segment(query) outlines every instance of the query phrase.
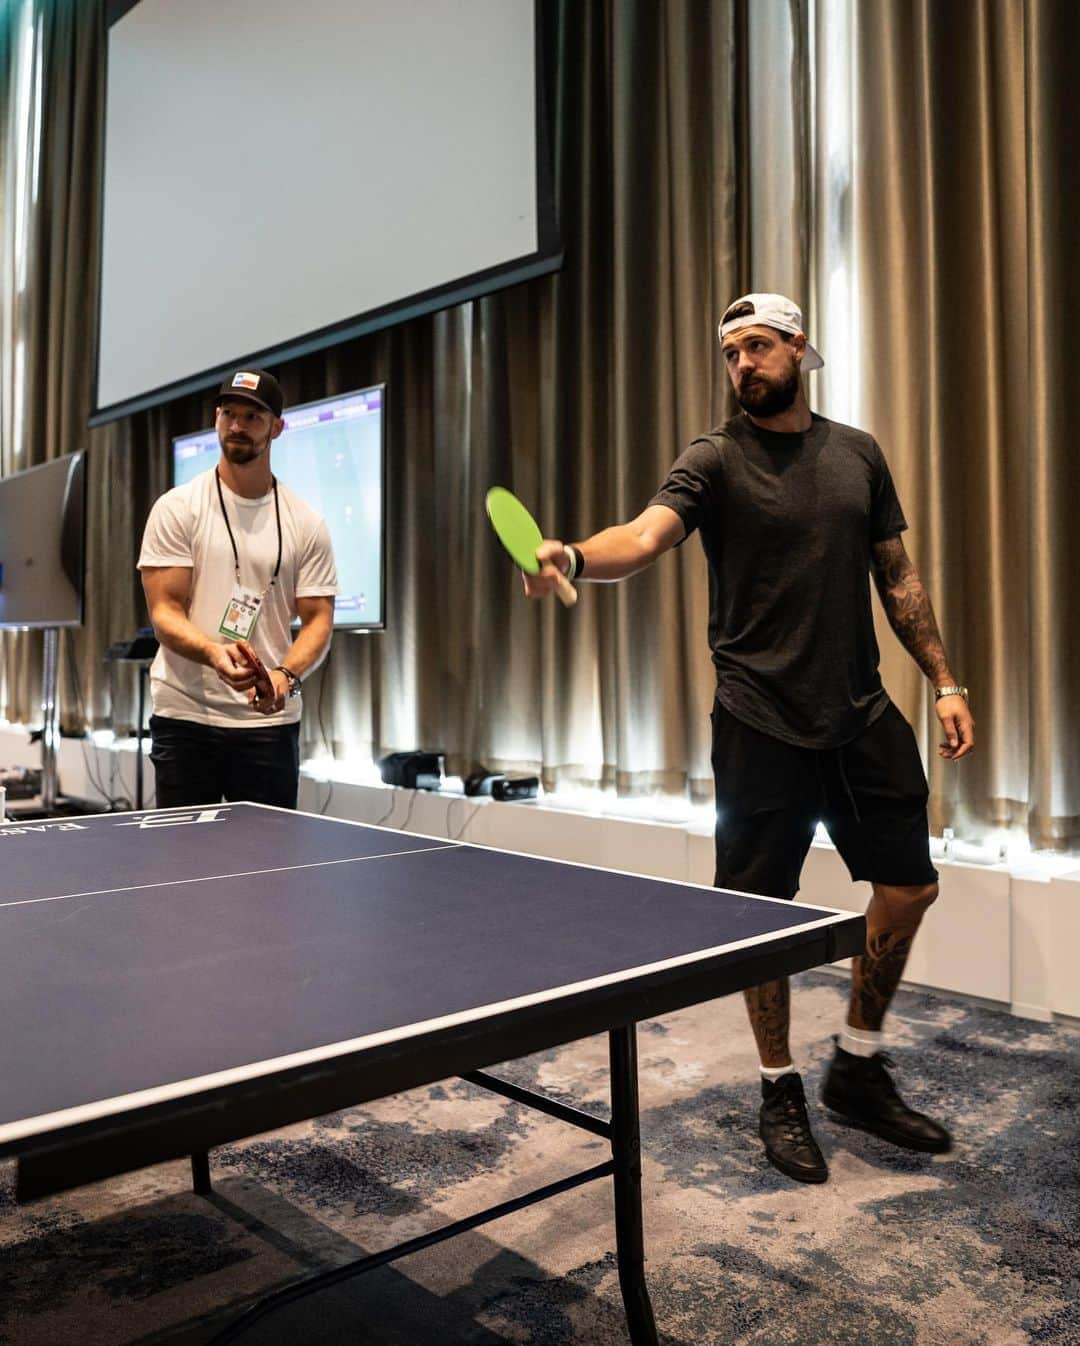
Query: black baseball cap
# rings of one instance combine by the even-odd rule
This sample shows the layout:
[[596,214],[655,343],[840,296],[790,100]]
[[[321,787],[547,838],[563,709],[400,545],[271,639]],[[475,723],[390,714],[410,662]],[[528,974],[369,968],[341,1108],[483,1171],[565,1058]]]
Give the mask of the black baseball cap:
[[276,417],[281,417],[283,406],[283,393],[275,377],[266,371],[255,369],[237,370],[226,378],[218,391],[217,404],[229,398],[239,398],[249,400],[259,405]]

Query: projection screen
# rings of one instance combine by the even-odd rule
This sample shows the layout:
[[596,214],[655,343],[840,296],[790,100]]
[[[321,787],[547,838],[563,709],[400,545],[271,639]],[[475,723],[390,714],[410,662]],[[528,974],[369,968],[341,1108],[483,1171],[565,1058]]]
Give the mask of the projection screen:
[[561,260],[554,220],[543,111],[537,0],[110,0],[101,231],[99,332],[93,425],[213,384],[231,367],[273,363],[554,269]]

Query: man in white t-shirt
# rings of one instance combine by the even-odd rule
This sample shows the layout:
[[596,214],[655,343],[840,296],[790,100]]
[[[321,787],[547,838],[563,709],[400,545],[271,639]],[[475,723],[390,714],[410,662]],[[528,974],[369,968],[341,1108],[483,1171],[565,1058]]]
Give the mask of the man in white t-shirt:
[[217,466],[158,498],[149,515],[138,562],[149,612],[160,646],[150,671],[153,713],[150,723],[158,805],[164,807],[246,799],[294,808],[297,800],[302,678],[321,661],[330,644],[337,577],[328,530],[322,517],[273,475],[270,461],[271,443],[284,429],[282,392],[274,376],[260,370],[238,370],[221,384],[215,422],[222,453]]

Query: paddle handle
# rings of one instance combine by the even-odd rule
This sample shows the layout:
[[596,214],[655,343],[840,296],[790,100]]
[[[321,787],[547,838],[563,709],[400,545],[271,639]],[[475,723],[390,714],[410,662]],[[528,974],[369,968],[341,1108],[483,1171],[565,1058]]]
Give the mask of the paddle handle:
[[567,608],[573,607],[577,602],[578,594],[576,589],[563,572],[558,572],[556,592],[559,599]]

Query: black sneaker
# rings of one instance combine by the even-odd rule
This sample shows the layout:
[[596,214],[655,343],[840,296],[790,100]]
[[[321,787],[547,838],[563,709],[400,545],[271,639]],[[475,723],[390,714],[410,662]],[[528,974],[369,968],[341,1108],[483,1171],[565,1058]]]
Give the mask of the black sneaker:
[[886,1067],[896,1065],[884,1052],[865,1058],[846,1052],[835,1037],[836,1049],[822,1087],[822,1100],[826,1107],[846,1122],[860,1127],[897,1146],[921,1152],[944,1153],[951,1149],[951,1136],[942,1126],[907,1106],[899,1096]]
[[785,1174],[799,1181],[810,1183],[824,1183],[829,1175],[827,1165],[810,1129],[802,1080],[798,1073],[791,1072],[781,1076],[774,1082],[763,1077],[759,1131],[769,1162]]

